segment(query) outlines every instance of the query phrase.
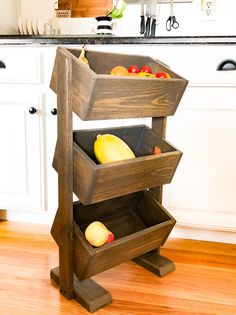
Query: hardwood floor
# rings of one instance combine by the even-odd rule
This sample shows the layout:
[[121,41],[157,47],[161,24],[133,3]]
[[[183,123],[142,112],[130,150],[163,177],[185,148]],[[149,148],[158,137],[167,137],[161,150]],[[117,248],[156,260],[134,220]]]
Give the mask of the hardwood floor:
[[[162,248],[161,253],[175,262],[176,271],[162,278],[154,275],[131,261],[122,264],[98,275],[93,278],[112,294],[113,300],[111,304],[96,312],[97,315],[178,315],[200,315],[204,314],[231,315],[236,314],[236,245],[176,239],[171,238],[167,241],[166,245]],[[90,314],[74,300],[68,301],[59,293],[58,286],[50,280],[50,269],[58,266],[58,249],[50,235],[48,226],[1,221],[0,226],[0,315],[58,315]]]

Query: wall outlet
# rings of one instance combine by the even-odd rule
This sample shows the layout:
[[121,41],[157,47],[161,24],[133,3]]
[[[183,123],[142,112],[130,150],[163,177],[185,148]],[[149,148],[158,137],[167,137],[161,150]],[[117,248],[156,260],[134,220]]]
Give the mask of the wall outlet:
[[207,21],[211,21],[216,20],[216,0],[201,0],[201,14],[202,20]]

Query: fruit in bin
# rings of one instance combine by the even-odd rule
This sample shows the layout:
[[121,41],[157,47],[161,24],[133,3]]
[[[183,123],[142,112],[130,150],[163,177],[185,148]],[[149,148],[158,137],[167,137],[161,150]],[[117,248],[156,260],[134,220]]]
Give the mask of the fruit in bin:
[[129,72],[127,68],[123,66],[116,66],[112,68],[110,72],[111,75],[120,76],[128,76],[129,74]]
[[162,153],[162,151],[160,147],[159,146],[155,146],[153,151],[153,155],[154,154],[158,155]]
[[99,134],[96,139],[94,143],[94,152],[98,162],[103,164],[106,163],[119,161],[128,159],[132,158],[136,158],[133,152],[130,148],[123,140],[116,136],[112,134]]
[[85,57],[85,46],[83,46],[81,50],[81,52],[78,58],[78,60],[85,64],[89,65],[88,59]]
[[109,231],[109,235],[106,241],[106,243],[109,243],[115,240],[115,236],[114,235],[111,231]]
[[152,74],[145,72],[140,72],[136,75],[139,77],[156,78],[155,77],[155,76],[156,75]]
[[128,69],[129,73],[132,74],[137,74],[141,71],[139,71],[139,67],[135,65],[131,65]]
[[144,72],[147,73],[152,74],[152,69],[148,66],[143,66],[142,68],[141,66],[140,72]]
[[166,72],[157,72],[155,76],[157,77],[155,78],[162,78],[166,79],[167,78],[171,78],[170,74]]
[[86,228],[85,233],[85,237],[88,242],[93,246],[95,247],[99,247],[105,244],[105,243],[109,243],[113,241],[115,238],[113,233],[109,231],[103,223],[99,221],[94,221]]

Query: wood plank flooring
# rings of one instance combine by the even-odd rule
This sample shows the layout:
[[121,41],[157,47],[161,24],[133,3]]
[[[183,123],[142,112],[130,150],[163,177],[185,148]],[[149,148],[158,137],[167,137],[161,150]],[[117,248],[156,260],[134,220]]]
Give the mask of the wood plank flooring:
[[[162,278],[154,275],[131,261],[122,264],[92,278],[113,294],[113,303],[94,313],[98,315],[191,315],[232,315],[236,314],[236,245],[176,239],[171,238],[160,251],[165,256],[173,260],[176,265],[176,271]],[[49,226],[2,221],[0,225],[0,315],[59,315],[90,314],[74,300],[68,301],[59,293],[58,286],[50,280],[50,269],[58,266],[58,249],[49,232]]]

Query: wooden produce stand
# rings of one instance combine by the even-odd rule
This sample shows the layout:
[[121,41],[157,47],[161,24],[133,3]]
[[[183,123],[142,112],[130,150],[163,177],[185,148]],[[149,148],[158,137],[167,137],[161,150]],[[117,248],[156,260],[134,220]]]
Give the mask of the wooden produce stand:
[[[181,157],[182,153],[165,140],[166,116],[174,114],[183,94],[188,82],[158,61],[145,56],[135,56],[92,51],[88,50],[85,55],[89,62],[89,67],[77,59],[82,51],[58,47],[50,87],[57,93],[58,117],[58,135],[53,164],[58,173],[59,185],[59,205],[51,231],[52,235],[59,247],[59,266],[51,270],[51,278],[59,284],[61,293],[68,299],[74,298],[89,311],[93,312],[111,302],[111,294],[90,278],[95,275],[127,260],[131,259],[157,275],[162,276],[174,270],[174,263],[159,254],[159,249],[165,242],[175,223],[175,219],[161,206],[162,192],[162,185],[170,183]],[[106,164],[98,164],[94,156],[93,145],[97,134],[110,133],[117,135],[129,145],[137,158]],[[145,125],[85,130],[73,130],[72,116],[74,112],[83,120],[92,120],[124,118],[152,117],[152,129]],[[150,66],[154,72],[165,71],[170,73],[171,79],[160,80],[147,78],[123,77],[109,76],[110,69],[117,65],[129,66],[133,64]],[[84,233],[86,228],[92,221],[101,221],[115,236],[115,240],[96,249],[85,240]],[[153,155],[153,146],[159,146],[163,152],[159,155]],[[73,192],[80,200],[73,203]]]

